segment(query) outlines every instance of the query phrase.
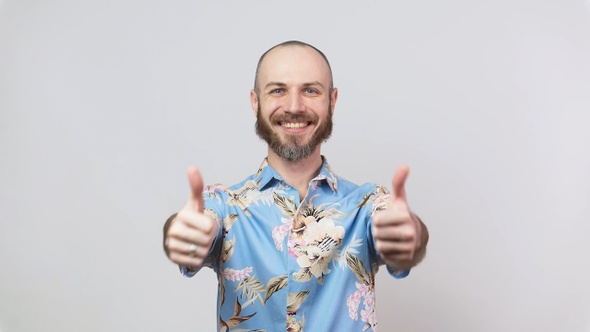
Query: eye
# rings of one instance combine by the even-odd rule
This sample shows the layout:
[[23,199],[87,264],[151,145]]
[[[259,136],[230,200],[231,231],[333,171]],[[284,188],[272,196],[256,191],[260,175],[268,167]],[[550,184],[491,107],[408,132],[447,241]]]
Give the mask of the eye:
[[270,92],[268,93],[273,94],[280,94],[284,92],[284,89],[282,88],[278,88],[270,90]]
[[307,94],[316,94],[319,92],[315,89],[311,88],[307,88],[303,91]]

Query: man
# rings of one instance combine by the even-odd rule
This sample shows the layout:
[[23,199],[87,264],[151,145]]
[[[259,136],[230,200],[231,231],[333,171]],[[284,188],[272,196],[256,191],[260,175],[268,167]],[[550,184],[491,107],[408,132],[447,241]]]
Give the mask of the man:
[[257,67],[254,87],[250,95],[251,106],[256,116],[256,132],[268,145],[268,155],[257,172],[239,184],[229,187],[214,185],[205,188],[199,171],[192,166],[188,171],[191,192],[188,202],[180,212],[170,217],[164,228],[164,248],[169,258],[179,265],[183,274],[191,277],[204,265],[214,269],[219,280],[218,302],[218,331],[377,331],[375,308],[375,274],[380,265],[386,264],[388,272],[396,278],[402,278],[424,257],[428,236],[427,228],[408,208],[404,187],[409,171],[407,166],[400,167],[393,177],[393,194],[389,195],[382,186],[372,184],[356,185],[335,175],[320,151],[321,143],[329,138],[338,91],[333,85],[331,68],[324,54],[311,45],[297,41],[290,41],[275,46],[262,55]]

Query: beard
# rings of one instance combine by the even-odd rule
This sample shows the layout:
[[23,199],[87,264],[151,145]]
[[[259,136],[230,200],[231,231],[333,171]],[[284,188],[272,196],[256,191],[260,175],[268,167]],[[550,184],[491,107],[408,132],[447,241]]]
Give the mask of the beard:
[[[262,117],[260,104],[257,111],[257,119],[255,125],[256,133],[262,140],[266,141],[270,148],[280,157],[290,161],[296,161],[304,159],[310,156],[319,144],[328,140],[331,135],[333,127],[332,115],[329,111],[326,116],[311,137],[308,142],[303,142],[304,138],[293,135],[287,136],[284,142],[272,128],[271,124],[274,124],[285,121],[292,122],[306,122],[314,124],[319,123],[319,118],[316,114],[309,115],[286,113],[279,115],[272,116],[268,122]],[[330,102],[327,109],[332,107]]]

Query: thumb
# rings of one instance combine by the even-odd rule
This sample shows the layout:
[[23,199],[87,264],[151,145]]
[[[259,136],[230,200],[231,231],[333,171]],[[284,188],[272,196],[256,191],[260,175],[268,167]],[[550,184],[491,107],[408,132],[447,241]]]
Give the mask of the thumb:
[[190,188],[189,204],[198,212],[203,213],[204,209],[203,190],[204,186],[201,174],[197,167],[191,165],[188,169],[188,177]]
[[401,165],[396,171],[393,177],[392,183],[393,193],[393,201],[400,200],[404,202],[407,202],[405,188],[405,183],[407,178],[409,174],[409,167],[406,165]]

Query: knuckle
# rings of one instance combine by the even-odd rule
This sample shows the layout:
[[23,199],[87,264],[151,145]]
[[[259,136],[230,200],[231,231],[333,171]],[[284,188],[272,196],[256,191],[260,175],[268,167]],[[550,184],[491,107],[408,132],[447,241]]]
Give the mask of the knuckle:
[[195,257],[195,258],[191,260],[190,265],[195,266],[193,267],[198,267],[202,265],[203,261],[204,261],[203,258],[197,257]]
[[375,249],[380,252],[382,251],[382,241],[378,240],[375,243]]
[[381,219],[379,215],[380,214],[376,215],[373,219],[373,226],[374,228],[379,226],[381,222]]
[[377,228],[379,227],[373,226],[372,231],[373,237],[378,238],[379,238],[381,234],[380,235],[380,230]]
[[202,225],[202,228],[205,234],[210,235],[213,231],[214,227],[213,225],[213,221],[209,218],[207,217],[204,221]]
[[388,251],[386,244],[382,241],[378,240],[376,243],[375,247],[378,252],[383,253],[387,253]]
[[181,264],[181,255],[175,252],[169,252],[168,254],[168,258],[175,263],[180,264]]
[[403,237],[406,241],[415,242],[415,240],[416,238],[414,233],[410,231],[406,231],[405,233],[404,231]]
[[167,240],[179,236],[183,231],[182,232],[183,228],[182,225],[179,223],[173,223],[167,233]]
[[189,213],[186,208],[181,209],[178,213],[175,219],[176,220],[186,220],[188,217]]

